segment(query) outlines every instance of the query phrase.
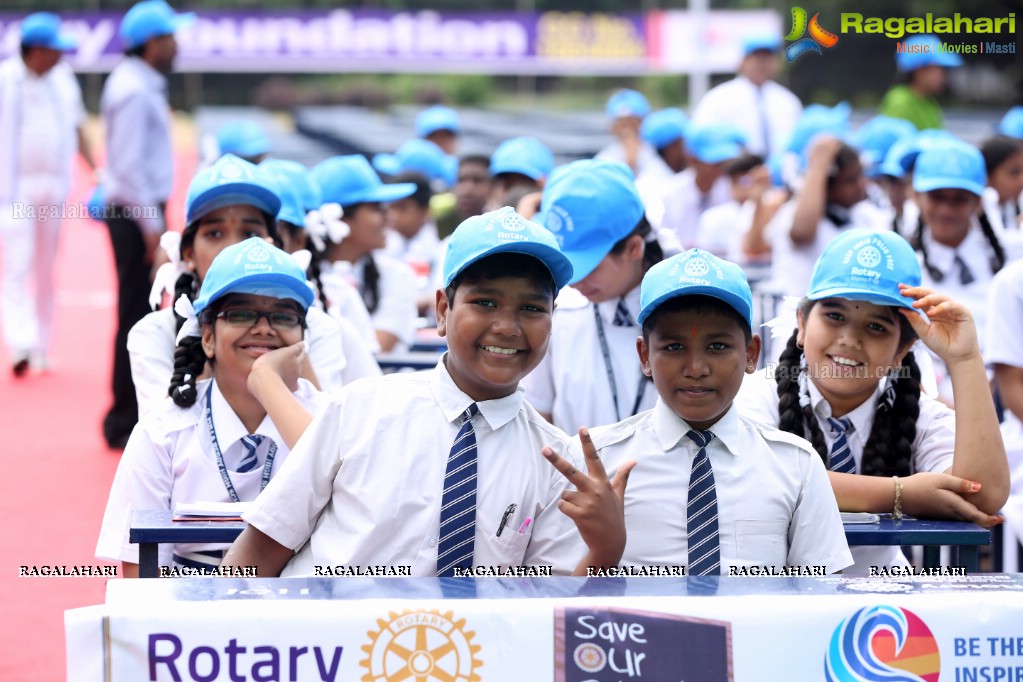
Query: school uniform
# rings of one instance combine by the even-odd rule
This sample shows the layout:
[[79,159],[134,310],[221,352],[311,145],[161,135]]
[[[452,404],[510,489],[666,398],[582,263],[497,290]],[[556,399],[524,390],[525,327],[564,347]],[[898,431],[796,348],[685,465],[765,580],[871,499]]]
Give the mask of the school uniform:
[[1023,195],[1007,202],[1000,203],[997,191],[991,187],[986,187],[982,196],[982,209],[1003,246],[1009,260],[1023,256],[1023,202]]
[[380,347],[372,321],[363,301],[356,287],[346,278],[340,276],[334,272],[333,268],[326,268],[325,272],[321,270],[320,281],[324,295],[328,302],[327,313],[332,317],[350,326],[362,341],[361,345],[366,347],[369,353],[374,354],[380,352]]
[[745,146],[750,153],[766,156],[781,151],[791,135],[802,113],[802,105],[798,97],[783,86],[773,81],[768,81],[759,87],[743,76],[738,76],[711,89],[700,99],[694,110],[691,121],[694,126],[725,123],[737,126],[746,133],[748,142]]
[[[910,462],[910,472],[944,472],[952,466],[955,446],[955,413],[945,405],[922,392],[919,403],[920,408]],[[777,427],[779,421],[777,385],[775,378],[767,376],[767,369],[746,376],[735,402],[741,414],[759,423]],[[876,404],[881,392],[881,381],[875,393],[862,404],[845,416],[852,422],[853,430],[845,434],[857,471],[861,470],[862,454],[874,423]],[[898,546],[851,547],[855,565],[846,572],[866,574],[871,566],[909,566]],[[836,438],[826,420],[831,416],[831,407],[811,380],[808,385],[811,408],[817,420],[829,453]],[[814,451],[813,455],[819,462],[820,456]],[[894,484],[892,490],[894,502]]]
[[885,217],[885,212],[866,201],[861,201],[849,209],[846,215],[830,217],[826,215],[820,219],[814,241],[804,246],[797,246],[792,240],[790,235],[797,202],[793,199],[782,206],[766,228],[766,236],[772,247],[772,264],[771,289],[780,294],[802,298],[806,293],[815,263],[828,244],[845,230],[857,227],[880,231],[889,229],[891,221]]
[[395,230],[387,230],[387,244],[383,252],[390,257],[405,263],[412,269],[415,279],[417,299],[432,294],[435,290],[432,276],[435,266],[436,254],[440,240],[436,224],[432,221],[424,224],[418,232],[411,238],[406,238]]
[[674,233],[683,249],[692,248],[696,241],[699,219],[706,210],[727,203],[732,199],[730,179],[726,174],[716,180],[708,192],[704,193],[696,186],[696,172],[694,168],[687,168],[662,185],[660,198],[647,205],[649,219],[656,228],[667,230]]
[[[621,299],[617,298],[598,304],[591,303],[575,289],[565,288],[558,297],[548,351],[542,361],[522,382],[528,402],[541,413],[550,414],[555,425],[572,435],[582,426],[588,427],[614,423],[653,406],[658,395],[651,381],[642,373],[635,340],[643,333],[634,320],[640,309],[640,287],[636,286]],[[628,310],[630,326],[614,324],[620,299]]]
[[735,200],[710,208],[700,216],[695,243],[695,247],[699,248],[736,263],[741,263],[747,260],[742,248],[742,242],[745,235],[752,227],[755,204],[751,201],[740,203]]
[[[311,307],[307,312],[307,328],[305,333],[310,361],[322,391],[335,394],[344,385],[359,378],[380,375],[379,367],[352,327],[332,318],[318,308]],[[168,308],[150,313],[135,325],[128,334],[127,346],[140,414],[146,414],[162,403],[168,396],[168,389],[173,373],[176,332],[176,323],[173,310]]]
[[[767,566],[825,566],[827,572],[837,572],[852,563],[836,503],[822,462],[803,440],[741,416],[735,404],[708,430],[715,436],[706,447],[712,467],[717,500],[721,574],[728,575],[730,567]],[[688,565],[687,496],[693,462],[700,448],[686,435],[692,427],[659,399],[652,409],[613,425],[590,430],[591,438],[609,474],[630,459],[638,462],[630,475],[625,501],[627,542],[621,565]],[[572,451],[581,456],[581,446],[575,439]]]
[[0,146],[6,151],[0,160],[0,241],[3,255],[2,316],[5,342],[12,352],[14,362],[28,358],[29,354],[44,356],[51,344],[55,299],[53,270],[57,254],[63,211],[70,189],[72,164],[78,147],[77,132],[86,117],[80,89],[70,66],[61,61],[40,77],[26,67],[19,53],[0,63]]
[[[455,385],[442,360],[433,371],[394,375],[351,385],[314,420],[295,449],[288,466],[244,516],[246,522],[297,553],[283,571],[283,576],[310,575],[316,566],[357,566],[390,565],[411,566],[412,576],[436,576],[442,492],[448,456],[472,400]],[[558,499],[572,485],[540,455],[547,444],[562,454],[568,450],[568,436],[542,419],[525,400],[522,388],[507,397],[477,403],[479,411],[472,419],[478,451],[474,566],[551,565],[557,573],[570,573],[587,551],[572,521],[557,509]],[[585,467],[581,459],[573,458],[574,467]]]
[[[988,365],[1001,364],[1016,367],[1023,367],[1023,261],[1017,261],[1004,267],[994,278],[990,286],[987,312],[986,347],[983,358]],[[1009,453],[1012,468],[1023,467],[1023,420],[1006,408],[1001,429],[1004,442]],[[1016,483],[1017,487],[1023,489],[1023,478]]]
[[[208,395],[213,428],[227,474],[240,502],[254,500],[261,490],[267,458],[272,454],[270,476],[277,476],[289,454],[289,448],[269,417],[265,417],[254,434],[264,437],[256,450],[257,466],[246,472],[236,471],[248,451],[241,440],[248,432],[213,380],[209,379],[196,383],[197,399],[193,406],[184,409],[166,401],[144,416],[133,431],[120,461],[111,489],[96,550],[96,557],[138,564],[138,545],[127,542],[133,510],[172,510],[179,502],[233,502],[222,476],[206,417]],[[203,544],[171,545],[160,546],[159,565],[189,565],[193,562],[216,565],[220,560],[199,552],[220,552],[228,546]],[[326,405],[327,397],[301,378],[295,396],[305,408],[314,414]]]
[[[412,270],[406,263],[378,252],[373,254],[373,259],[379,272],[377,308],[369,314],[375,329],[392,334],[397,337],[402,345],[406,348],[414,342],[418,314],[415,276]],[[321,267],[330,272],[334,276],[342,277],[354,283],[362,294],[365,302],[366,291],[365,278],[366,256],[353,264],[346,261],[335,261],[328,266],[325,262]]]
[[[658,152],[652,145],[641,140],[636,158],[636,167],[633,174],[638,178],[649,173],[655,176],[671,175],[671,171]],[[619,141],[615,141],[599,151],[593,158],[599,160],[627,164],[627,155],[624,146]]]

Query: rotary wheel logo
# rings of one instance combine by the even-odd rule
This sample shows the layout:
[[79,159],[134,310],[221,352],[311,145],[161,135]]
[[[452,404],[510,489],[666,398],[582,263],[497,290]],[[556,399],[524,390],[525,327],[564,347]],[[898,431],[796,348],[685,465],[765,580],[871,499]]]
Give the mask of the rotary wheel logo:
[[858,263],[865,268],[876,268],[881,262],[882,256],[879,250],[875,246],[868,245],[861,249],[858,253],[856,258]]
[[259,263],[263,263],[269,260],[271,255],[269,250],[261,243],[255,245],[248,250],[247,257],[250,262]]
[[472,643],[476,633],[465,630],[465,619],[455,620],[452,612],[441,613],[437,610],[425,611],[406,611],[400,614],[391,611],[386,619],[377,619],[379,630],[366,632],[371,641],[361,648],[368,656],[359,663],[367,672],[361,678],[362,682],[396,682],[403,680],[418,682],[482,682],[478,672],[484,663],[478,657],[481,646]]
[[576,647],[573,656],[574,661],[581,670],[588,673],[597,673],[605,667],[607,660],[606,654],[601,647],[592,643],[586,642]]
[[701,258],[691,258],[685,265],[684,269],[686,274],[693,277],[699,277],[707,274],[710,268],[707,262]]
[[526,226],[526,221],[518,214],[517,213],[507,216],[503,221],[503,228],[512,232],[521,232]]

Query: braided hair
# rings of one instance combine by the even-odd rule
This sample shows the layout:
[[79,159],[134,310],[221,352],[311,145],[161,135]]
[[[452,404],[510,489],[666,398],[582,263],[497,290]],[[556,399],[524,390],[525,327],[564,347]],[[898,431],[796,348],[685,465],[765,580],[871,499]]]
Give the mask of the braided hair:
[[[921,374],[912,352],[908,352],[903,358],[896,383],[894,399],[889,407],[883,392],[876,403],[873,424],[861,457],[860,474],[876,476],[909,476],[913,442],[916,436],[916,423],[920,410]],[[779,359],[776,376],[779,405],[779,429],[807,439],[827,465],[829,456],[823,433],[810,405],[801,406],[799,382],[803,352],[797,341],[798,335],[797,329],[791,336]],[[898,314],[901,348],[915,340],[916,335],[908,320]],[[800,313],[805,320],[816,302],[805,298],[799,306]]]
[[[977,218],[983,234],[987,240],[992,251],[992,257],[990,263],[993,275],[1004,267],[1007,259],[1004,248],[997,236],[986,213],[982,211]],[[926,228],[922,214],[918,219],[915,232],[910,242],[915,249],[921,253],[924,268],[935,282],[941,282],[944,278],[944,274],[930,263],[925,241],[923,237]]]

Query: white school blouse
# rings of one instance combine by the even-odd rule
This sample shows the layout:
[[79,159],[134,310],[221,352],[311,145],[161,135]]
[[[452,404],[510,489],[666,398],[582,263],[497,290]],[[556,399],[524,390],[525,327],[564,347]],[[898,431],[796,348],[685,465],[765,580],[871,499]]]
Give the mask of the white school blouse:
[[647,214],[653,227],[673,232],[684,250],[694,247],[697,235],[699,219],[704,211],[731,201],[731,183],[727,174],[717,179],[705,195],[696,185],[696,172],[694,168],[687,168],[660,185],[661,196],[647,204]]
[[[837,505],[821,460],[803,440],[742,417],[734,405],[709,430],[715,435],[707,447],[717,494],[722,575],[728,575],[730,566],[825,566],[828,573],[836,572],[852,563]],[[591,430],[591,437],[609,474],[631,459],[638,462],[630,474],[625,499],[625,513],[628,538],[621,565],[687,565],[687,499],[692,464],[700,448],[686,436],[691,427],[660,399],[652,409],[618,423]],[[581,457],[581,444],[575,438],[572,448]]]
[[[252,500],[258,495],[266,456],[274,442],[277,447],[270,476],[277,476],[289,454],[289,448],[269,417],[265,417],[255,433],[266,437],[257,450],[258,466],[243,474],[234,470],[246,452],[240,439],[248,433],[213,379],[197,382],[197,400],[193,406],[182,409],[168,400],[145,416],[135,427],[119,463],[111,489],[96,550],[96,557],[138,564],[138,545],[127,542],[133,510],[172,510],[178,502],[232,502],[221,476],[205,416],[206,394],[211,391],[213,424],[232,483],[241,502]],[[325,406],[328,397],[300,378],[296,398],[313,415]],[[172,554],[224,549],[229,545],[192,544],[184,545],[162,544],[159,565],[172,565]]]
[[[910,472],[944,472],[952,466],[955,446],[955,412],[925,393],[920,394],[920,414],[916,421],[916,434],[911,447]],[[779,424],[777,385],[775,379],[770,377],[765,369],[745,377],[735,403],[743,415],[757,422],[775,427]],[[846,435],[858,472],[861,466],[862,454],[874,422],[876,403],[881,391],[881,381],[874,394],[846,416],[853,422],[854,430]],[[845,572],[866,574],[871,566],[909,565],[899,547],[857,546],[851,548],[856,564]],[[831,407],[811,380],[808,387],[812,407],[829,452],[835,437],[826,421],[831,415]],[[821,459],[814,450],[814,458]]]
[[[312,307],[308,310],[306,335],[309,357],[321,389],[327,393],[335,393],[344,385],[363,377],[380,375],[379,366],[351,326],[342,324],[317,308]],[[173,309],[167,308],[149,314],[133,326],[128,335],[127,343],[140,417],[161,404],[168,396],[168,389],[173,373],[173,359],[175,347],[176,325]]]
[[[592,303],[571,287],[565,287],[558,297],[548,350],[543,360],[522,382],[528,402],[541,413],[550,414],[555,425],[569,434],[575,434],[581,426],[590,427],[614,423],[631,415],[638,393],[643,392],[637,413],[649,409],[656,402],[657,392],[651,381],[642,375],[635,339],[642,335],[641,326],[617,327],[612,324],[619,298],[596,304],[602,320],[618,396],[619,415],[615,411],[606,364],[600,342]],[[625,304],[634,318],[640,310],[640,288],[636,287],[625,296]]]
[[[390,333],[397,337],[406,350],[414,341],[418,317],[416,281],[412,268],[404,262],[388,256],[378,251],[372,255],[379,273],[378,287],[378,304],[376,310],[369,314],[376,330]],[[364,289],[366,258],[362,258],[353,264],[346,261],[337,261],[328,265],[332,276],[346,278],[362,291]],[[320,266],[325,269],[328,264],[324,263]]]
[[[1023,368],[1023,261],[1016,261],[1005,266],[994,278],[990,287],[986,331],[987,343],[984,358],[987,365],[1001,364]],[[1023,421],[1006,408],[1001,431],[1012,464],[1023,467]],[[1017,487],[1023,487],[1023,478],[1017,482]]]
[[[281,573],[285,576],[312,575],[315,566],[410,566],[413,576],[436,576],[440,506],[447,459],[465,411],[473,401],[454,384],[442,360],[433,371],[393,375],[352,384],[315,419],[296,446],[286,469],[273,480],[244,519],[279,543],[298,552]],[[568,451],[568,436],[545,421],[525,400],[521,389],[506,397],[477,403],[480,411],[473,421],[478,451],[478,482],[474,566],[551,565],[555,573],[570,573],[586,553],[574,523],[556,507],[561,494],[572,485],[540,455],[547,444],[560,453]],[[582,460],[574,459],[574,466],[584,468]],[[500,522],[509,513],[503,529]]]

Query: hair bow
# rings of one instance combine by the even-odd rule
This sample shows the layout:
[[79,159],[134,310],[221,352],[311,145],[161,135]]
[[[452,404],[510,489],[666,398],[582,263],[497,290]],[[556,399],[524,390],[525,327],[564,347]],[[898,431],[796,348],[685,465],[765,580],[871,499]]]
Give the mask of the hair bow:
[[176,337],[175,344],[180,344],[183,339],[190,336],[196,337],[200,337],[202,333],[192,301],[186,295],[182,294],[175,302],[173,307],[175,312],[185,320]]
[[154,310],[159,308],[165,292],[172,295],[177,281],[180,276],[188,271],[187,266],[182,262],[180,254],[181,233],[174,231],[167,231],[160,236],[159,247],[167,254],[168,261],[159,267],[155,275],[149,298],[150,308]]
[[350,227],[342,220],[343,210],[339,203],[328,203],[322,205],[319,209],[308,212],[305,218],[305,229],[319,252],[325,250],[327,246],[327,241],[333,244],[338,244],[350,234]]

